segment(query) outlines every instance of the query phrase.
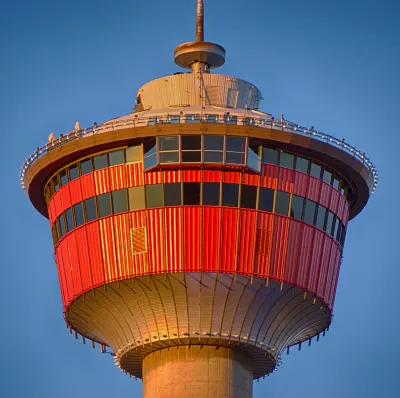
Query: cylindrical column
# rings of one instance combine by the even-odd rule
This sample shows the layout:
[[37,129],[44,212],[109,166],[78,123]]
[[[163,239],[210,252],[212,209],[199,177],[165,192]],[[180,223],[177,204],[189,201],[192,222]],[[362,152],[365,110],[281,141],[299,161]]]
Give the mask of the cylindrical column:
[[196,41],[204,41],[204,7],[203,0],[198,0],[197,3],[197,7],[196,28]]
[[143,398],[199,398],[251,398],[253,381],[252,366],[251,358],[229,348],[194,345],[184,346],[163,349],[150,354],[143,359]]

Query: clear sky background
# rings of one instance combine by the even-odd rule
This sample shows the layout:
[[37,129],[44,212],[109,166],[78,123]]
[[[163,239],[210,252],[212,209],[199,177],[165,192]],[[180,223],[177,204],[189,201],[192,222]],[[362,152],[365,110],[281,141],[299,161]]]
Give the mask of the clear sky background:
[[[255,384],[254,397],[305,398],[399,397],[400,320],[399,297],[399,171],[400,5],[396,0],[267,0],[206,0],[206,39],[223,45],[227,52],[226,64],[218,72],[249,80],[262,91],[264,98],[261,109],[277,116],[281,113],[288,119],[342,138],[366,153],[377,166],[380,178],[378,189],[363,212],[349,225],[332,326],[327,336],[311,346],[283,357],[283,366],[272,376]],[[112,358],[83,345],[68,333],[63,321],[61,300],[48,221],[35,211],[19,184],[19,168],[32,151],[45,143],[50,132],[58,134],[72,130],[77,119],[85,126],[130,113],[138,88],[147,81],[179,71],[173,60],[174,46],[195,39],[195,0],[155,1],[116,0],[112,1],[76,0],[62,1],[2,0],[0,10],[0,110],[2,155],[0,159],[1,201],[1,241],[0,338],[1,342],[0,379],[0,397],[32,397],[36,398],[141,397],[141,382],[131,380],[114,367]]]

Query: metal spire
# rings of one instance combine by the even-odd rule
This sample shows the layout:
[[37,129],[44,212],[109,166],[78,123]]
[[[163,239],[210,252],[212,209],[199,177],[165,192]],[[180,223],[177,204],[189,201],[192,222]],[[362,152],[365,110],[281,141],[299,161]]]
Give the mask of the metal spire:
[[197,7],[196,28],[196,41],[199,42],[203,42],[204,40],[204,4],[203,0],[198,0],[197,3]]

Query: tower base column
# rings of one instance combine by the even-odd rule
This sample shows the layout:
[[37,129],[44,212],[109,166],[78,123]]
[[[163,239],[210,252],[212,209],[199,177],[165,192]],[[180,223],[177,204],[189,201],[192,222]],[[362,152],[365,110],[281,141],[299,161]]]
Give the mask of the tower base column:
[[152,353],[145,357],[143,361],[143,398],[207,398],[251,398],[253,385],[252,362],[251,358],[229,348],[210,346],[191,345],[163,349]]

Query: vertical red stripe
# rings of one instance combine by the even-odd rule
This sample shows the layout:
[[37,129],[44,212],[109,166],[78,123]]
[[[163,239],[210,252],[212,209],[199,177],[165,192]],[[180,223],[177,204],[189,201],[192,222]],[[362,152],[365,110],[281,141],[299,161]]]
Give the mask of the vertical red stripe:
[[113,166],[109,168],[110,182],[110,187],[111,191],[123,189],[127,187],[126,176],[126,170],[125,163],[121,165]]
[[309,180],[307,198],[316,202],[319,202],[320,195],[320,191],[322,182],[321,180],[310,176],[308,176]]
[[61,214],[63,210],[61,201],[61,197],[60,192],[58,192],[53,195],[53,199],[55,214],[54,212],[55,217],[57,217]]
[[74,205],[82,201],[82,197],[81,190],[80,181],[79,179],[75,179],[68,184],[69,188],[70,195],[71,201],[71,205]]
[[256,274],[261,277],[269,277],[271,252],[274,220],[274,216],[268,213],[258,213],[258,227],[256,233],[256,249],[255,270]]
[[82,199],[84,200],[88,198],[92,197],[96,195],[93,172],[91,173],[80,177],[80,178],[82,194]]
[[331,195],[332,189],[333,189],[332,186],[326,183],[322,182],[321,187],[321,194],[319,202],[321,205],[327,208],[329,208]]
[[293,184],[294,174],[293,170],[285,168],[279,168],[278,186],[278,190],[292,193],[293,191]]
[[200,207],[184,207],[184,241],[183,243],[184,253],[185,271],[199,271],[201,267],[200,266],[200,242],[201,244],[200,235]]
[[284,274],[284,281],[294,285],[297,281],[297,277],[299,264],[299,256],[301,248],[302,238],[302,231],[303,225],[301,222],[294,220],[290,220],[290,224],[289,228],[286,260]]
[[145,183],[146,185],[159,184],[163,182],[162,180],[163,178],[163,174],[161,171],[157,171],[155,172],[149,172],[145,173],[144,178],[145,176]]
[[220,270],[223,272],[235,272],[236,262],[236,253],[238,233],[237,229],[238,215],[238,209],[230,208],[222,208],[221,236],[221,261]]
[[148,238],[149,248],[149,272],[152,273],[165,272],[164,261],[165,242],[164,231],[164,224],[163,209],[152,209],[147,211]]
[[302,242],[301,244],[302,248],[300,253],[299,262],[299,270],[297,278],[297,283],[298,287],[303,288],[307,288],[308,277],[309,273],[311,259],[313,242],[314,238],[314,227],[303,224]]
[[105,168],[103,169],[94,171],[94,176],[96,195],[99,195],[110,191],[110,175],[109,168]]
[[318,282],[317,293],[319,297],[324,298],[325,296],[325,289],[328,273],[330,262],[332,243],[333,242],[332,238],[326,235],[324,238],[324,244],[323,248],[321,266],[319,274],[319,278]]
[[304,173],[300,172],[295,172],[294,175],[294,187],[293,192],[294,194],[299,196],[306,197],[307,191],[308,175]]
[[[137,276],[143,275],[144,273],[148,272],[149,268],[148,264],[149,262],[148,255],[149,257],[148,251],[150,245],[148,241],[148,234],[146,231],[147,247],[147,251],[144,253],[133,254],[131,249],[130,253],[131,253],[132,257],[132,265],[133,269],[132,270],[134,275]],[[134,229],[139,228],[147,227],[146,218],[146,210],[141,210],[128,213],[129,214],[130,223],[129,227]]]
[[261,186],[273,189],[277,189],[278,181],[278,167],[273,165],[266,164],[262,164],[261,171]]
[[243,178],[242,183],[246,185],[258,186],[260,181],[260,176],[257,174],[251,174],[243,173]]
[[130,163],[125,165],[126,169],[127,188],[128,187],[132,187],[137,186],[144,185],[144,181],[143,164],[142,162],[139,163]]
[[80,266],[77,246],[75,234],[73,231],[72,233],[68,234],[66,238],[67,242],[68,249],[70,261],[71,270],[75,296],[76,296],[82,293],[82,286],[80,272]]
[[275,215],[274,220],[273,244],[272,248],[271,265],[269,275],[272,278],[279,281],[283,280],[285,262],[289,228],[289,219],[283,216]]
[[85,227],[80,227],[74,232],[76,239],[78,243],[77,248],[79,259],[80,269],[82,281],[82,287],[83,291],[89,290],[92,286],[91,269],[91,262],[89,256],[89,250],[87,242],[86,232]]
[[324,242],[324,233],[316,229],[315,228],[314,242],[313,247],[313,251],[311,259],[310,272],[309,274],[308,287],[309,292],[315,294],[317,293],[318,279],[319,271],[321,263],[321,259]]
[[234,183],[239,184],[240,182],[241,177],[241,173],[237,172],[224,172],[223,175],[223,182],[228,183]]
[[167,183],[174,183],[181,182],[182,180],[182,175],[181,170],[172,170],[170,171],[164,171],[164,182]]
[[180,207],[165,207],[165,218],[166,248],[166,264],[168,272],[178,272],[183,270],[182,261],[182,247],[183,235],[182,231],[183,209]]
[[220,171],[208,170],[204,170],[203,181],[206,182],[220,182],[222,177],[222,172]]
[[221,218],[220,216],[221,212],[220,208],[214,207],[206,207],[206,205],[203,209],[203,241],[202,245],[203,263],[203,270],[207,272],[214,272],[218,270],[219,252],[219,243],[220,239],[219,232]]
[[96,222],[88,223],[85,228],[86,228],[88,240],[90,261],[91,261],[92,278],[94,286],[97,286],[105,282],[105,279],[103,267],[103,263],[101,251],[101,245],[99,227],[97,220]]

